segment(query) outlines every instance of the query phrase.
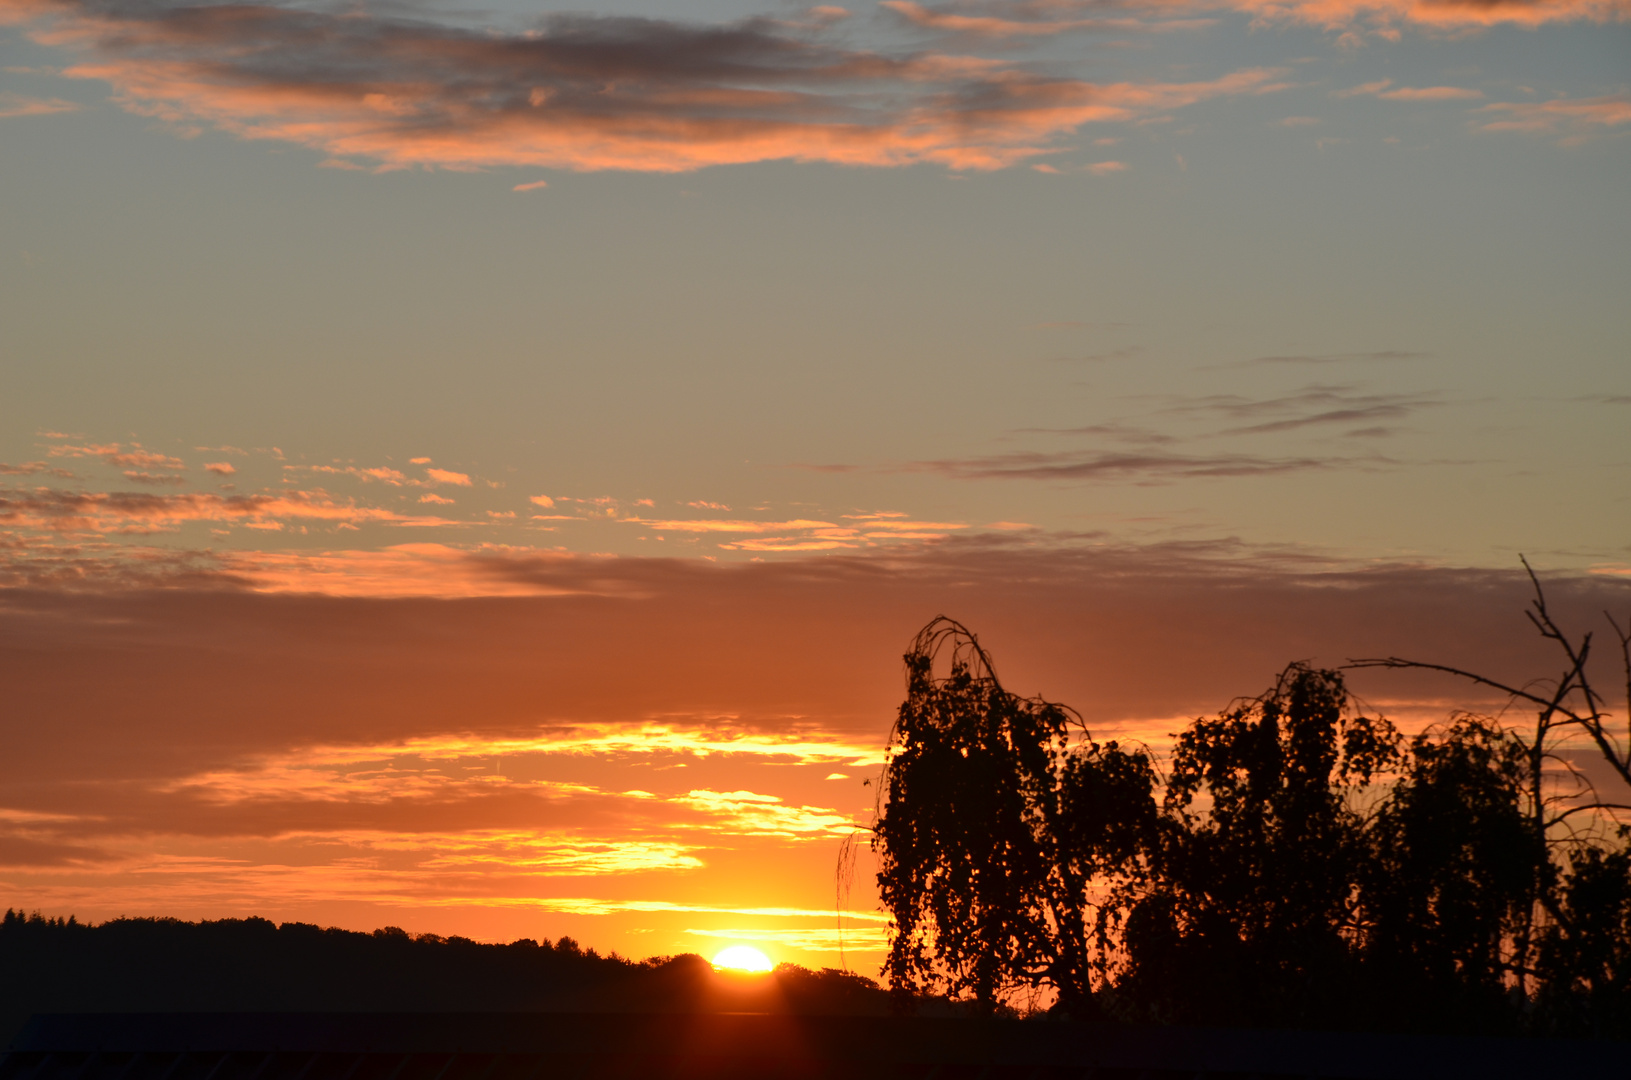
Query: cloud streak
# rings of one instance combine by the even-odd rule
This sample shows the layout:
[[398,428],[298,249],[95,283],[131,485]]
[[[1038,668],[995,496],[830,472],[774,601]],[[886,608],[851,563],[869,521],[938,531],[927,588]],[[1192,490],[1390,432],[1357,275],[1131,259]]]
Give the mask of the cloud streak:
[[56,98],[35,98],[8,92],[0,92],[0,118],[9,118],[55,114],[76,111],[80,108],[79,104]]
[[407,515],[336,499],[321,491],[296,491],[278,495],[152,494],[129,492],[80,492],[49,488],[7,489],[0,486],[0,526],[60,532],[141,534],[173,530],[188,522],[228,522],[266,530],[279,530],[287,520],[340,524],[375,523],[408,526],[451,524],[439,518]]
[[883,5],[914,26],[954,35],[1009,39],[1075,30],[1148,31],[1183,29],[1206,25],[1198,16],[1228,13],[1248,15],[1257,25],[1307,25],[1346,35],[1345,44],[1356,44],[1367,34],[1386,39],[1397,39],[1401,26],[1430,32],[1512,25],[1532,27],[1555,23],[1624,21],[1631,12],[1625,0],[1313,0],[1127,0],[1109,3],[1098,0],[976,0],[929,6],[903,0],[887,0]]
[[1535,134],[1552,134],[1567,130],[1580,137],[1631,123],[1631,94],[1583,99],[1556,99],[1544,102],[1522,103],[1493,103],[1479,110],[1492,118],[1480,125],[1484,131],[1511,131]]
[[1197,478],[1247,477],[1332,468],[1353,464],[1345,459],[1318,457],[1272,457],[1233,453],[1190,454],[1149,452],[1111,452],[1097,453],[1022,451],[995,455],[914,462],[905,467],[909,471],[938,473],[956,479],[996,480],[1001,479],[1125,482],[1144,485],[1162,484]]

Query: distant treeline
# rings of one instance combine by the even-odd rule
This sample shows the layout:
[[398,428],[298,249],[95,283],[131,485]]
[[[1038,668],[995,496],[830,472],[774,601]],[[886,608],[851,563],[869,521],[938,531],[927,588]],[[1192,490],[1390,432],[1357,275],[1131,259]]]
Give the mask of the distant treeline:
[[635,961],[582,948],[569,936],[552,943],[523,939],[507,944],[484,944],[458,936],[413,935],[393,926],[367,933],[254,918],[191,922],[168,918],[121,918],[96,925],[7,909],[0,923],[0,1037],[8,1037],[34,1012],[223,1011],[746,1011],[881,1014],[889,1010],[888,994],[864,977],[832,969],[816,972],[784,963],[770,978],[746,979],[717,975],[702,957],[692,954]]

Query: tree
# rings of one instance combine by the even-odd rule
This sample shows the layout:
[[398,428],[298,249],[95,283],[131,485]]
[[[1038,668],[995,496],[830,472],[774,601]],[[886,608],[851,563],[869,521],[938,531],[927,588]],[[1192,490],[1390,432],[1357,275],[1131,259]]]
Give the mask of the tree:
[[1039,698],[1022,698],[1003,689],[986,651],[962,624],[940,616],[922,629],[905,656],[907,696],[892,730],[872,842],[882,859],[878,882],[895,931],[884,969],[895,989],[971,996],[987,1012],[1015,990],[1048,987],[1076,1015],[1092,1014],[1093,973],[1102,968],[1095,946],[1113,924],[1088,897],[1092,882],[1119,873],[1153,847],[1153,767],[1146,753],[1093,743],[1075,711]]
[[[1534,573],[1531,621],[1568,661],[1558,680],[1515,687],[1456,668],[1396,658],[1351,661],[1349,668],[1418,668],[1447,672],[1499,690],[1537,709],[1532,730],[1463,712],[1407,741],[1350,695],[1342,672],[1291,664],[1266,693],[1194,722],[1176,740],[1165,778],[1148,750],[1094,742],[1074,709],[1004,690],[989,657],[966,627],[942,616],[923,628],[905,656],[908,692],[891,735],[872,836],[893,933],[885,969],[894,988],[971,998],[987,1012],[1021,992],[1047,991],[1066,1014],[1193,1022],[1491,1030],[1521,1023],[1536,1031],[1631,1032],[1631,831],[1615,816],[1631,806],[1600,797],[1564,751],[1567,736],[1580,736],[1631,784],[1631,747],[1622,746],[1587,672],[1591,635],[1575,640],[1558,628]],[[1631,636],[1610,618],[1621,647],[1631,709]]]
[[1340,674],[1293,663],[1262,697],[1238,703],[1215,718],[1197,720],[1177,739],[1163,805],[1163,854],[1136,885],[1144,895],[1133,907],[1124,942],[1126,965],[1118,987],[1127,1004],[1143,1016],[1187,1021],[1308,1022],[1334,1014],[1356,970],[1361,900],[1354,886],[1368,861],[1367,818],[1356,806],[1358,793],[1380,772],[1397,764],[1398,738],[1389,722],[1355,711]]

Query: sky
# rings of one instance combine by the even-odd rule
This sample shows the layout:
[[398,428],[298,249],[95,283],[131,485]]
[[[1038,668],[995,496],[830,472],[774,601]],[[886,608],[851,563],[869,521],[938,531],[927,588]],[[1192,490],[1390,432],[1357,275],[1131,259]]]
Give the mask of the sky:
[[[0,780],[0,902],[59,914],[263,917],[505,940],[562,936],[638,958],[753,943],[777,960],[875,973],[887,930],[863,859],[846,890],[834,878],[839,842],[869,823],[908,642],[936,614],[979,632],[1010,689],[1073,704],[1096,736],[1163,744],[1186,721],[1266,688],[1283,664],[1398,653],[1529,680],[1556,667],[1524,619],[1526,555],[1577,632],[1631,611],[1631,6],[1619,0],[965,0],[806,6],[739,0],[575,4],[205,3],[0,0]],[[1353,685],[1410,730],[1489,700],[1446,682],[1365,671]],[[1600,683],[1623,678],[1601,650]]]

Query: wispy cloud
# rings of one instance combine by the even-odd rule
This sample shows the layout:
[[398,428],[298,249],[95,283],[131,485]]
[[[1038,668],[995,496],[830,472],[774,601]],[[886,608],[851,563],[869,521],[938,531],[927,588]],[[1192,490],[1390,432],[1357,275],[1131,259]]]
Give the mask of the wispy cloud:
[[1474,100],[1484,97],[1483,93],[1477,89],[1441,85],[1428,87],[1399,87],[1379,93],[1377,97],[1384,100],[1415,101]]
[[1432,357],[1431,353],[1400,350],[1381,350],[1371,352],[1328,354],[1292,354],[1263,356],[1237,361],[1230,365],[1238,367],[1296,365],[1324,365],[1344,363],[1363,363],[1411,361]]
[[128,492],[82,492],[43,488],[25,490],[0,488],[0,522],[8,526],[61,532],[140,533],[169,530],[191,521],[235,522],[252,527],[278,529],[287,520],[356,524],[366,522],[399,525],[446,524],[440,519],[410,516],[335,498],[323,492],[296,491],[277,495],[147,494]]
[[185,470],[187,466],[179,458],[145,449],[138,443],[127,446],[117,443],[84,445],[60,444],[52,447],[47,451],[50,457],[97,457],[109,465],[124,468],[159,468]]
[[1263,23],[1293,23],[1316,26],[1335,32],[1366,32],[1385,39],[1397,38],[1400,26],[1431,30],[1451,30],[1511,25],[1532,27],[1552,23],[1625,21],[1629,10],[1623,0],[1507,0],[1498,4],[1479,0],[1222,0],[1216,4],[1203,1],[1196,7],[1226,9],[1247,13]]
[[1484,131],[1512,131],[1536,134],[1570,133],[1577,138],[1631,123],[1631,94],[1582,99],[1554,99],[1549,101],[1526,103],[1495,103],[1482,107],[1481,111],[1491,118],[1480,125]]
[[684,933],[713,939],[766,942],[816,953],[883,951],[889,944],[889,932],[887,928],[862,926],[839,928],[775,928],[753,927],[687,928]]
[[1233,453],[1190,454],[1147,452],[1142,453],[1110,452],[1102,453],[1023,451],[985,456],[915,462],[906,467],[909,471],[932,472],[959,479],[1005,479],[1128,482],[1139,484],[1164,484],[1184,479],[1273,475],[1291,472],[1331,468],[1348,464],[1348,460],[1328,457],[1271,457]]
[[76,103],[57,98],[42,98],[30,97],[8,92],[0,92],[0,118],[46,115],[76,111],[81,107]]
[[640,525],[657,533],[749,534],[750,538],[733,540],[720,546],[727,550],[770,552],[822,551],[861,547],[906,540],[940,539],[949,533],[970,528],[966,523],[912,520],[908,515],[890,512],[871,514],[846,515],[842,522],[807,519],[777,520],[715,519],[654,520],[635,517],[621,519],[624,523]]
[[1483,93],[1475,89],[1447,86],[1417,87],[1393,87],[1393,79],[1386,78],[1333,92],[1332,97],[1347,98],[1358,96],[1370,96],[1385,100],[1404,101],[1467,100],[1483,98]]
[[1448,403],[1442,396],[1430,393],[1364,393],[1351,386],[1311,386],[1293,393],[1260,398],[1231,394],[1207,395],[1172,405],[1162,411],[1169,414],[1248,422],[1215,431],[1219,435],[1267,434],[1328,425],[1363,424],[1402,419],[1424,409],[1442,407]]
[[0,462],[0,476],[47,475],[64,479],[74,479],[75,475],[72,471],[58,467],[52,466],[45,462],[37,461],[12,465]]
[[1203,29],[1215,24],[1213,19],[1167,19],[1130,17],[1056,18],[1035,18],[1036,5],[1009,4],[1009,11],[1014,14],[1032,14],[1033,18],[1014,18],[988,14],[976,15],[960,14],[946,7],[930,8],[910,0],[881,0],[880,6],[892,10],[911,25],[957,35],[1001,39],[1044,36],[1073,32],[1152,32]]
[[1430,32],[1474,29],[1499,25],[1537,26],[1550,23],[1625,21],[1629,12],[1624,0],[1509,0],[1494,4],[1476,0],[1120,0],[955,0],[931,7],[915,3],[891,2],[884,4],[913,25],[968,37],[1007,39],[1076,30],[1147,31],[1186,29],[1207,25],[1201,17],[1230,13],[1246,15],[1259,25],[1292,24],[1314,26],[1340,35],[1342,45],[1356,45],[1368,38],[1396,40],[1404,28]]

